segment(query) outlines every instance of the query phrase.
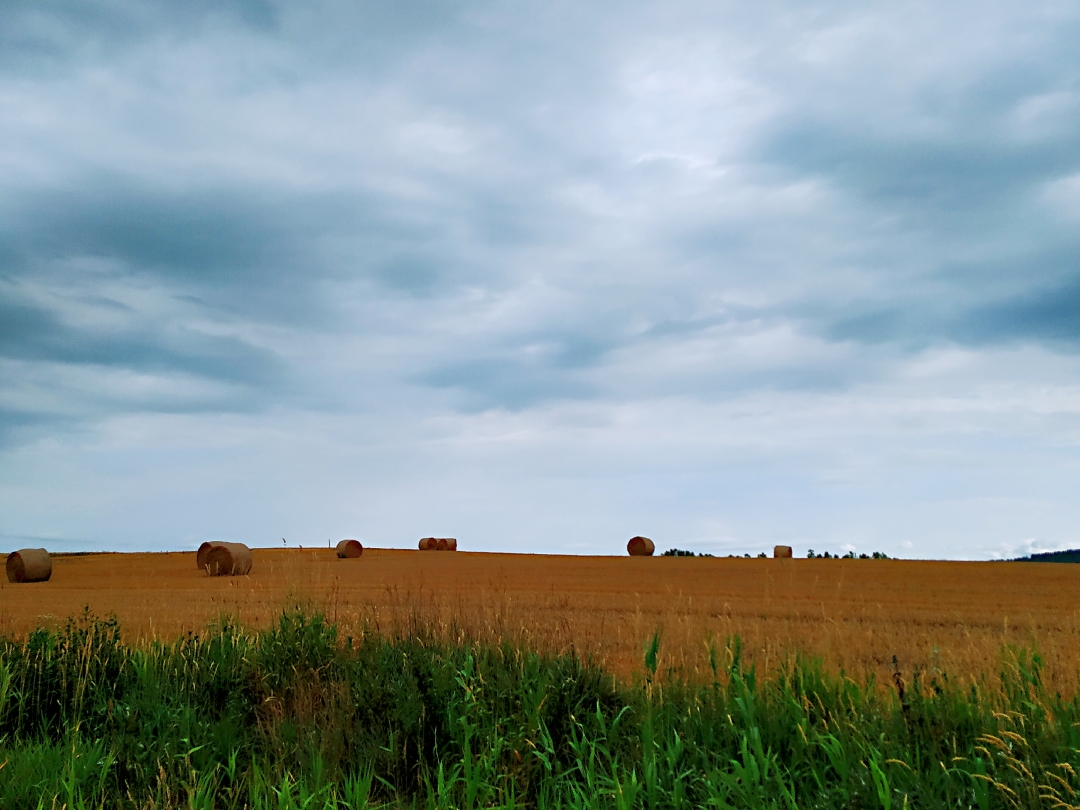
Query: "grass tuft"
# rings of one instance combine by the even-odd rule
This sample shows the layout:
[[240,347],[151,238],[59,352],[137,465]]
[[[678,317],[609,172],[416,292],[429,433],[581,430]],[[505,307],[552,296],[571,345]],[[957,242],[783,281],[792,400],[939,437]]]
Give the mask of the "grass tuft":
[[1001,654],[1001,688],[955,687],[943,672],[896,671],[887,685],[830,674],[817,658],[793,658],[764,677],[744,661],[740,639],[709,641],[710,683],[658,680],[659,632],[645,650],[647,677],[639,684],[622,683],[574,655],[549,656],[513,647],[439,641],[421,631],[389,639],[370,632],[347,639],[319,613],[290,610],[271,629],[253,633],[228,622],[164,643],[136,648],[123,644],[116,621],[85,615],[56,630],[36,630],[24,640],[0,639],[0,806],[7,808],[360,808],[390,806],[445,808],[529,807],[666,808],[1069,808],[1080,804],[1080,702],[1047,691],[1038,654],[1009,646]]

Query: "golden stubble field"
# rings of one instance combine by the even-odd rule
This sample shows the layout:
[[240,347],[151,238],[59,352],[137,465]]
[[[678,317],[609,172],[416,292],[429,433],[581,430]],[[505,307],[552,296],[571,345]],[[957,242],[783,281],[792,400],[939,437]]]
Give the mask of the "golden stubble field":
[[693,677],[708,677],[710,637],[723,657],[725,638],[737,634],[744,640],[744,654],[766,671],[772,671],[797,651],[822,657],[830,670],[842,669],[859,680],[871,672],[886,683],[895,658],[902,671],[941,669],[959,681],[999,672],[1003,645],[1036,646],[1044,659],[1047,683],[1066,694],[1076,690],[1080,668],[1080,565],[853,560],[808,560],[597,557],[366,549],[359,560],[338,560],[330,549],[254,549],[253,573],[241,578],[210,578],[196,568],[194,553],[102,554],[54,558],[53,578],[46,583],[0,586],[0,634],[21,636],[37,625],[57,625],[87,607],[99,616],[117,615],[129,640],[171,639],[186,631],[199,631],[225,614],[252,628],[265,627],[292,604],[322,610],[349,634],[414,632],[418,626],[442,639],[504,640],[544,651],[575,651],[628,678],[643,671],[643,650],[655,631],[661,631],[660,668]]

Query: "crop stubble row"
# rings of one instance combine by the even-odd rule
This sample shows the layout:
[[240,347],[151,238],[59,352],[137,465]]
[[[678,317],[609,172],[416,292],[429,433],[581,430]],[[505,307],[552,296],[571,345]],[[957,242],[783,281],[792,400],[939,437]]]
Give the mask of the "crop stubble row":
[[708,639],[713,638],[722,664],[725,637],[739,634],[746,655],[767,673],[798,651],[823,658],[827,667],[860,678],[872,672],[886,683],[896,661],[903,671],[940,669],[962,679],[996,675],[1003,644],[1036,646],[1045,661],[1047,683],[1066,694],[1075,691],[1080,665],[1080,565],[853,560],[806,560],[596,557],[471,553],[443,556],[410,551],[367,549],[360,560],[338,560],[332,550],[254,549],[254,568],[248,577],[209,578],[195,568],[193,553],[106,554],[56,558],[51,582],[32,585],[0,585],[0,633],[22,635],[35,626],[57,624],[88,607],[99,616],[117,615],[129,639],[169,639],[188,631],[198,631],[224,614],[252,627],[264,627],[292,602],[323,611],[348,633],[428,631],[443,639],[458,637],[510,642],[553,652],[573,649],[627,678],[642,671],[644,645],[659,628],[662,639],[660,667],[698,678],[709,677]]

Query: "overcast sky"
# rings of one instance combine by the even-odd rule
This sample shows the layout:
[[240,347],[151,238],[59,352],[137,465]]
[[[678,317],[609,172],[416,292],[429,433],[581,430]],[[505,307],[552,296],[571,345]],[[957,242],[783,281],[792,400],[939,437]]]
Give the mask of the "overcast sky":
[[0,5],[0,546],[124,550],[191,549],[207,538],[301,546],[356,536],[369,546],[414,547],[421,535],[458,536],[461,549],[621,554],[630,535],[650,535],[660,548],[754,555],[773,546],[982,560],[1080,544],[1080,4],[1065,2],[825,3],[303,2],[8,1]]

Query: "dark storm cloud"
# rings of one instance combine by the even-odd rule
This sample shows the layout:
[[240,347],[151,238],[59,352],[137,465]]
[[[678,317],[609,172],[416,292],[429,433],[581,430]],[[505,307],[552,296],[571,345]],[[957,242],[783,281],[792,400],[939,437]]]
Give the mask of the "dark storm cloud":
[[97,3],[57,0],[11,0],[0,5],[0,67],[17,74],[33,73],[45,69],[63,69],[82,59],[99,59],[112,57],[117,50],[165,32],[190,36],[203,30],[207,22],[216,20],[267,32],[275,27],[275,13],[271,3],[258,0],[195,0],[181,4],[151,0],[144,2],[113,0]]
[[607,353],[626,342],[621,335],[598,330],[596,334],[557,332],[527,333],[505,341],[500,351],[442,365],[417,376],[418,381],[426,385],[457,390],[464,394],[463,406],[472,411],[500,407],[515,411],[556,400],[591,399],[600,393],[600,387],[582,374],[603,361]]
[[75,420],[36,410],[25,410],[9,408],[0,406],[0,449],[17,446],[29,438],[45,432],[72,428]]
[[[92,260],[106,263],[122,276],[159,278],[187,291],[190,300],[266,320],[314,325],[329,312],[314,290],[322,279],[338,277],[369,277],[395,289],[427,291],[447,272],[461,266],[454,256],[438,252],[445,237],[438,222],[417,220],[392,201],[383,201],[361,191],[305,193],[272,188],[216,187],[177,191],[91,179],[73,187],[46,193],[35,192],[16,194],[15,211],[0,225],[6,274],[12,278],[37,276],[62,263]],[[346,253],[335,253],[334,242],[347,242]]]
[[[818,297],[812,291],[788,310],[809,332],[873,345],[892,344],[913,352],[950,343],[974,346],[1020,341],[1061,348],[1075,340],[1063,317],[1049,314],[1041,302],[1044,290],[1069,288],[1080,259],[1080,242],[1074,222],[1047,207],[1041,197],[1048,184],[1080,172],[1080,71],[1073,44],[1080,31],[1076,15],[1053,4],[1031,15],[1018,8],[1010,18],[985,23],[998,40],[994,51],[987,50],[988,41],[962,38],[947,46],[933,33],[920,38],[901,28],[882,38],[880,53],[867,50],[859,74],[832,79],[797,100],[771,124],[755,156],[787,178],[818,183],[842,202],[834,235],[844,232],[849,236],[831,263],[858,267],[875,284]],[[954,67],[918,77],[931,59]],[[891,50],[894,42],[910,44],[901,62]],[[813,78],[799,79],[800,86],[814,88]]]
[[1033,292],[1016,299],[997,303],[972,311],[958,330],[961,337],[980,342],[1011,343],[1036,340],[1070,351],[1080,351],[1080,268],[1078,268],[1073,282],[1065,286]]
[[918,137],[901,139],[868,138],[851,133],[808,125],[795,126],[779,135],[766,156],[796,170],[826,177],[864,202],[886,211],[940,227],[959,228],[963,236],[971,236],[971,231],[1002,223],[1007,216],[1017,214],[1026,194],[1040,183],[1080,169],[1080,130],[1071,128],[1069,134],[1050,143],[1026,144],[974,139],[968,141],[922,142]]
[[[196,42],[207,36],[238,34],[254,38],[240,46],[250,48],[257,41],[277,43],[294,49],[289,64],[278,64],[269,79],[288,83],[304,81],[315,67],[335,69],[363,63],[371,75],[386,75],[402,58],[408,58],[415,44],[426,44],[456,28],[469,9],[436,0],[406,4],[379,2],[354,4],[323,0],[306,3],[274,2],[270,0],[196,0],[180,4],[157,0],[102,0],[98,2],[14,0],[0,5],[0,67],[13,76],[41,76],[67,73],[81,66],[114,62],[128,52],[154,41],[162,46]],[[246,72],[240,83],[253,90]],[[239,77],[222,75],[222,81],[233,81]],[[469,35],[469,28],[458,28],[458,34]]]
[[833,339],[863,341],[871,344],[894,343],[916,351],[945,342],[978,345],[1015,341],[1038,341],[1056,349],[1076,342],[1078,335],[1068,316],[1075,274],[1080,266],[1080,242],[1075,229],[1055,223],[1037,204],[1043,186],[1080,170],[1080,115],[1068,132],[1042,143],[1026,144],[987,138],[965,142],[880,141],[832,131],[801,129],[786,133],[774,148],[790,167],[828,179],[871,215],[891,223],[893,240],[876,241],[856,259],[881,277],[879,292],[884,298],[845,302],[843,309],[821,308],[816,317]]
[[280,375],[282,364],[272,353],[246,344],[234,338],[206,335],[179,328],[154,331],[125,328],[105,330],[67,325],[54,313],[37,307],[0,302],[0,357],[18,360],[117,367],[150,372],[180,372],[226,381],[262,385],[272,384]]
[[949,343],[976,348],[995,345],[1036,343],[1055,351],[1074,351],[1080,348],[1080,287],[1076,280],[1080,269],[1080,239],[1048,236],[1035,248],[1019,238],[1009,257],[978,262],[937,263],[928,256],[923,282],[898,288],[886,285],[893,297],[848,302],[843,309],[822,307],[806,317],[808,329],[821,329],[829,339],[874,345],[893,344],[913,353]]
[[[263,390],[264,395],[284,387],[288,367],[274,352],[234,336],[210,333],[186,323],[182,315],[163,319],[142,313],[129,304],[94,293],[95,285],[144,283],[160,278],[173,289],[198,291],[203,310],[310,322],[312,306],[309,286],[290,283],[290,270],[311,261],[296,246],[284,224],[298,219],[231,192],[206,191],[186,196],[115,189],[104,183],[57,193],[21,195],[17,213],[2,224],[8,284],[0,286],[0,356],[25,361],[131,370],[143,374],[186,375]],[[190,409],[190,401],[151,404],[143,400],[134,407]],[[250,404],[213,396],[213,407],[248,408]]]
[[117,189],[91,182],[89,186],[21,200],[22,216],[5,230],[9,244],[22,245],[24,266],[31,259],[45,261],[87,257],[115,260],[135,272],[159,273],[209,285],[256,281],[261,274],[269,275],[282,265],[297,260],[291,232],[299,229],[295,220],[304,218],[310,208],[296,199],[279,208],[235,189],[200,189],[193,193],[173,194],[145,189]]

